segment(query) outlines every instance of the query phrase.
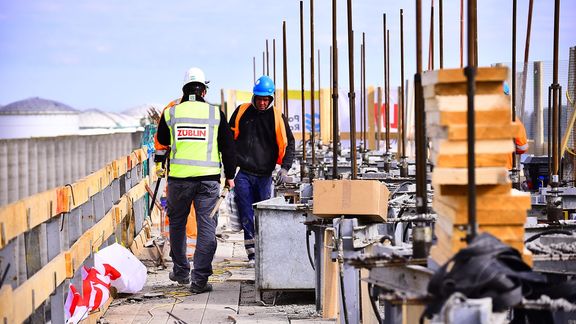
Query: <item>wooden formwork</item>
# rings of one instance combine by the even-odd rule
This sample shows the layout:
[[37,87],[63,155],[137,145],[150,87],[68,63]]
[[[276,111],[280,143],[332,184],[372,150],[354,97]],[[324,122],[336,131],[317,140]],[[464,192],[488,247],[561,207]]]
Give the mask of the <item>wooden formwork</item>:
[[[150,236],[148,216],[148,195],[146,188],[151,180],[143,171],[147,169],[148,158],[145,149],[139,149],[108,164],[103,168],[74,183],[52,189],[9,204],[0,209],[0,278],[4,278],[0,291],[0,319],[5,323],[20,323],[29,319],[36,322],[64,323],[64,304],[71,282],[81,291],[81,275],[79,270],[84,266],[90,267],[93,263],[93,252],[116,242],[128,247],[136,241],[142,242],[148,240],[141,235]],[[88,322],[96,322],[104,310],[89,315]]]

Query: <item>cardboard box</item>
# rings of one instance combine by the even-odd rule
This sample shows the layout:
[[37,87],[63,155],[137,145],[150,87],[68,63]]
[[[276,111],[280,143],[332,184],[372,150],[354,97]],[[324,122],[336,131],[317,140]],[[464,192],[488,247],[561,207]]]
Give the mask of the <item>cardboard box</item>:
[[339,217],[342,215],[353,215],[359,219],[379,221],[386,220],[388,209],[389,190],[384,184],[376,180],[316,180],[313,184],[313,214],[318,217],[327,218]]

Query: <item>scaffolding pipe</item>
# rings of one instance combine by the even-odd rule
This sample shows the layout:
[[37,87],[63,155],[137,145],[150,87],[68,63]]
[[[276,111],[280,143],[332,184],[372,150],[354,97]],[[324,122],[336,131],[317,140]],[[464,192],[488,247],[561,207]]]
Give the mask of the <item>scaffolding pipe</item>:
[[315,62],[314,55],[314,0],[310,0],[310,49],[311,53],[310,64],[310,86],[311,98],[310,102],[311,120],[311,134],[310,138],[311,150],[311,155],[312,159],[311,164],[314,169],[316,164],[315,143],[315,83],[314,66]]
[[300,41],[301,49],[300,53],[301,69],[301,127],[302,149],[302,156],[301,171],[300,173],[302,182],[304,180],[307,161],[306,154],[306,142],[305,119],[305,107],[304,72],[304,37],[303,14],[303,1],[301,0],[300,3]]
[[332,123],[332,132],[333,169],[332,179],[338,179],[338,173],[337,163],[338,155],[339,132],[338,109],[338,61],[337,38],[337,0],[333,0],[332,3],[332,103],[333,101],[332,107],[333,111],[332,116],[333,120]]

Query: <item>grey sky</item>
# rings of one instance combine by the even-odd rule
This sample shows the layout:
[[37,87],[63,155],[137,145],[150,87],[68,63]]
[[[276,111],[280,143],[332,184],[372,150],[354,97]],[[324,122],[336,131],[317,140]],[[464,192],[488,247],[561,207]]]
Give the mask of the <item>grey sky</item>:
[[[300,89],[300,25],[298,0],[221,0],[217,1],[71,0],[0,0],[0,105],[34,96],[55,100],[79,109],[95,108],[112,111],[120,111],[145,103],[166,103],[179,95],[185,70],[193,65],[202,68],[212,82],[208,97],[211,101],[220,102],[220,88],[251,90],[253,75],[252,61],[255,56],[257,74],[262,74],[262,54],[265,49],[265,41],[269,39],[270,67],[272,77],[272,44],[276,38],[276,80],[280,88],[282,77],[282,21],[287,23],[289,89]],[[382,14],[386,12],[391,35],[391,82],[399,85],[399,8],[404,7],[405,77],[412,78],[415,64],[414,47],[414,1],[392,0],[388,1],[356,0],[353,4],[353,27],[355,31],[355,70],[357,85],[359,81],[361,33],[366,32],[367,84],[382,85]],[[478,2],[479,26],[479,65],[511,61],[511,22],[512,0],[482,0]],[[554,0],[535,0],[530,60],[552,60]],[[314,0],[316,59],[320,50],[321,69],[320,82],[322,87],[327,87],[329,79],[329,48],[331,44],[331,0]],[[459,67],[459,0],[444,0],[444,53],[445,67]],[[576,0],[563,0],[561,6],[560,59],[568,59],[568,47],[576,46]],[[338,0],[338,27],[340,87],[348,88],[348,58],[346,24],[346,0]],[[528,0],[518,0],[518,62],[523,60]],[[304,2],[305,84],[309,87],[310,30],[309,25],[310,1]],[[430,0],[423,0],[424,69],[427,65],[430,6]],[[437,18],[439,0],[435,0]],[[314,73],[318,77],[317,62]]]

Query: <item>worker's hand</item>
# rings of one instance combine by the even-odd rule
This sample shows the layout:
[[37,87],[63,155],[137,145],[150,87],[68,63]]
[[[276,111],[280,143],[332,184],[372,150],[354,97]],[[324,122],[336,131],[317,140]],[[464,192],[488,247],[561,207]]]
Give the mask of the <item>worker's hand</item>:
[[275,183],[276,185],[280,185],[288,182],[289,178],[288,175],[288,171],[282,168],[277,172]]
[[233,189],[235,185],[234,180],[235,179],[226,179],[226,187],[227,185],[229,189]]
[[162,163],[156,163],[156,169],[155,167],[156,174],[158,177],[159,178],[164,178],[166,174],[166,172],[162,165]]

